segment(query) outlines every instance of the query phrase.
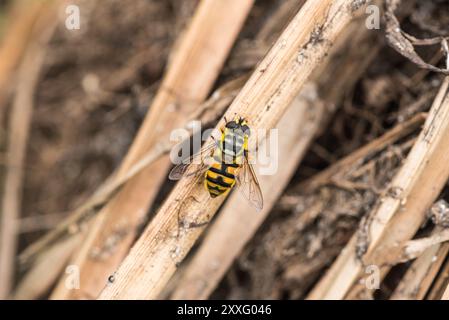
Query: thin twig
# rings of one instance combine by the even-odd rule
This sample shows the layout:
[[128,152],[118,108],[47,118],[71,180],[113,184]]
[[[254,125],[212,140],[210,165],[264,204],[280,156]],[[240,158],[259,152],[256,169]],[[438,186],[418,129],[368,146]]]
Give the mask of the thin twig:
[[[412,264],[407,271],[396,288],[390,299],[394,300],[417,299],[423,299],[435,278],[439,269],[443,263],[446,256],[449,251],[449,245],[435,242],[431,246],[426,246],[426,250],[420,245],[419,251],[413,250],[413,256],[419,256]],[[405,250],[417,245],[417,241],[424,241],[421,239],[419,240],[409,241],[406,245]],[[441,228],[436,228],[433,234],[433,236],[442,231]],[[408,254],[407,254],[408,258],[413,258]]]
[[35,29],[43,32],[29,47],[20,66],[18,73],[17,89],[10,116],[8,135],[8,141],[7,162],[4,192],[2,202],[0,253],[0,298],[5,298],[10,292],[12,285],[15,270],[16,254],[18,239],[18,220],[20,216],[21,207],[23,176],[23,168],[25,161],[26,151],[34,102],[34,96],[46,53],[47,43],[53,33],[55,22],[48,23],[54,19],[54,7],[46,7],[47,11],[40,11],[43,16],[36,22]]
[[12,89],[11,80],[14,76],[14,71],[19,64],[25,52],[32,33],[33,27],[39,17],[46,9],[49,1],[37,1],[22,0],[18,1],[14,1],[10,8],[8,20],[8,28],[0,48],[0,123],[3,118],[5,110],[5,103],[7,98],[8,92]]

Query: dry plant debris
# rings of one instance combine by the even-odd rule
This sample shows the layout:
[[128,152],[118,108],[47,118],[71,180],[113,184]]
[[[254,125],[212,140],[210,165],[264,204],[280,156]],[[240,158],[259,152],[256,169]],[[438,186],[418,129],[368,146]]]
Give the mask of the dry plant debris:
[[[250,119],[253,130],[262,129],[266,130],[275,127],[279,120],[312,72],[324,58],[338,35],[357,13],[351,1],[323,1],[321,2],[306,2],[299,12],[292,20],[254,72],[224,115],[230,120],[236,113]],[[158,296],[182,260],[201,233],[201,228],[191,229],[184,229],[182,235],[177,234],[179,210],[188,216],[189,220],[198,223],[209,221],[213,216],[224,198],[217,198],[212,201],[201,185],[196,184],[195,178],[191,176],[180,180],[174,190],[166,200],[156,216],[147,227],[117,271],[114,282],[107,285],[100,295],[100,299],[112,299],[153,298]],[[224,123],[224,118],[216,125],[219,129]]]
[[[255,1],[241,30],[234,25],[235,33],[220,53],[222,62],[212,70],[207,62],[200,71],[179,76],[180,81],[202,88],[180,113],[176,126],[183,127],[189,120],[199,119],[210,127],[222,124],[221,115],[243,111],[256,127],[274,127],[283,114],[296,117],[287,123],[289,143],[300,140],[279,175],[262,179],[271,193],[264,213],[240,229],[228,221],[252,219],[237,191],[228,198],[215,222],[207,224],[221,203],[209,203],[199,187],[189,191],[186,180],[175,187],[165,179],[170,164],[164,160],[172,145],[149,129],[152,148],[130,148],[146,114],[163,114],[153,106],[159,91],[164,91],[164,71],[173,64],[190,22],[200,3],[196,0],[108,0],[77,0],[84,23],[80,32],[69,32],[57,18],[55,31],[44,27],[49,39],[36,51],[33,44],[44,35],[33,30],[41,5],[23,11],[23,1],[0,1],[0,16],[9,15],[1,26],[0,71],[0,168],[2,207],[0,231],[16,224],[14,233],[1,231],[3,244],[18,241],[17,250],[0,250],[2,264],[8,263],[9,270],[1,267],[1,296],[30,299],[55,297],[96,298],[106,279],[125,259],[101,298],[157,297],[303,299],[307,298],[386,299],[449,299],[449,216],[444,123],[436,127],[446,113],[447,52],[449,13],[446,0],[370,2],[381,7],[381,30],[366,30],[363,10],[355,30],[342,31],[356,9],[361,9],[368,1],[335,0],[317,1]],[[84,294],[55,290],[56,283],[63,283],[67,263],[73,263],[73,252],[85,266],[95,265],[98,283],[83,276]],[[174,219],[153,218],[156,211],[172,217],[173,191],[178,200],[193,193],[200,203],[185,201],[184,215],[193,227],[172,237],[156,231],[180,231]],[[125,187],[129,191],[119,198],[124,208],[145,207],[130,230],[126,213],[119,211],[105,219],[104,211]],[[359,283],[366,265],[380,265],[380,289],[371,291]],[[144,187],[135,178],[153,176],[155,168],[162,168],[138,201],[129,185]],[[199,273],[213,269],[210,280],[201,288],[191,281],[192,267]],[[301,112],[286,108],[307,80]],[[233,246],[217,245],[215,253],[210,241],[240,237]],[[294,16],[300,4],[311,14],[297,24]],[[380,221],[377,213],[393,202],[406,211],[389,210]],[[429,159],[427,166],[410,167],[411,158]],[[290,22],[300,27],[294,38],[284,26]],[[219,269],[205,263],[211,257],[224,260]],[[24,77],[29,61],[41,61]],[[139,277],[138,268],[150,270],[150,277]],[[346,260],[351,269],[335,268]],[[28,108],[22,117],[16,114],[20,108]],[[14,4],[10,14],[3,3]],[[109,232],[101,232],[104,225],[110,225]],[[313,108],[320,116],[309,116]],[[164,126],[169,131],[169,117]],[[405,204],[400,201],[410,193]],[[417,145],[423,153],[417,156]]]

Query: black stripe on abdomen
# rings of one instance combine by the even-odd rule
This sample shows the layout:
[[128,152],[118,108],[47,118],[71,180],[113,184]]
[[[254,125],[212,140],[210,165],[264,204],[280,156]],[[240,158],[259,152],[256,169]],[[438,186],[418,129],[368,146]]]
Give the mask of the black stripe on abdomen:
[[221,176],[217,176],[217,178],[213,178],[208,175],[206,176],[206,180],[220,186],[224,188],[230,188],[232,185],[225,182],[224,182],[222,177]]

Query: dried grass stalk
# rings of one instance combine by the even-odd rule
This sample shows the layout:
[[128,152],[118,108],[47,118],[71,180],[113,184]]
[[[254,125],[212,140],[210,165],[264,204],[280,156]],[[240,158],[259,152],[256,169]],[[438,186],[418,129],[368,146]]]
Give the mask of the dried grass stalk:
[[356,235],[352,238],[331,268],[312,291],[308,299],[336,299],[369,297],[371,293],[367,288],[356,281],[363,276],[363,265],[377,265],[380,269],[383,277],[400,255],[403,243],[413,237],[425,218],[427,210],[437,197],[449,177],[449,168],[447,164],[449,152],[449,96],[447,92],[449,84],[449,78],[446,77],[433,104],[425,125],[402,167],[391,183],[389,188],[380,196],[379,204],[371,214],[371,223],[368,227],[369,246],[361,262],[357,251],[358,243]]
[[[391,296],[390,299],[395,300],[409,300],[424,299],[438,272],[449,250],[448,244],[435,243],[435,244],[428,246],[424,249],[420,245],[419,256],[411,265]],[[437,227],[433,235],[437,234],[442,230]],[[416,242],[411,241],[407,243],[411,245]],[[414,254],[418,252],[413,249]]]
[[[253,129],[271,129],[276,125],[311,73],[321,62],[328,53],[337,36],[352,19],[356,12],[366,1],[324,0],[322,1],[308,1],[293,19],[255,71],[226,113],[226,118],[232,118],[236,113],[248,119]],[[202,184],[195,184],[195,177],[186,177],[179,182],[156,216],[143,233],[115,274],[113,283],[108,284],[100,296],[101,299],[148,299],[157,297],[180,263],[205,227],[191,228],[183,228],[178,225],[178,217],[196,224],[207,222],[214,215],[224,198],[210,199]],[[216,128],[220,127],[225,123],[223,118]]]
[[214,224],[210,229],[199,250],[188,267],[184,276],[177,285],[171,299],[206,299],[210,294],[242,248],[249,241],[268,214],[287,184],[316,132],[324,110],[324,105],[312,104],[310,97],[316,96],[316,88],[312,85],[303,90],[304,95],[297,98],[281,120],[279,124],[279,160],[280,168],[276,175],[259,177],[259,182],[268,188],[264,193],[264,207],[262,211],[258,212],[254,210],[238,191],[233,193]]
[[170,298],[174,299],[207,299],[244,247],[250,240],[271,211],[272,207],[278,202],[278,198],[286,186],[310,144],[318,132],[324,130],[325,120],[331,117],[335,108],[327,107],[338,105],[343,96],[364,71],[377,52],[376,47],[372,48],[372,33],[367,29],[359,27],[364,19],[357,19],[346,29],[335,44],[330,59],[313,74],[311,81],[306,84],[278,125],[281,143],[279,151],[279,161],[282,165],[277,174],[273,176],[262,176],[258,179],[262,185],[270,186],[270,190],[265,198],[264,208],[261,212],[257,212],[248,207],[246,200],[237,194],[232,195],[221,211],[219,216],[211,227],[191,261],[181,271],[182,277],[172,285],[176,288]]
[[[149,151],[156,147],[161,137],[167,137],[173,129],[182,127],[190,115],[207,96],[211,89],[252,5],[253,0],[206,0],[201,2],[187,30],[183,35],[172,56],[161,86],[140,129],[117,174],[119,179],[127,174],[128,170]],[[122,190],[111,199],[95,220],[86,241],[71,262],[79,266],[81,274],[80,284],[81,290],[66,290],[63,278],[52,295],[54,299],[71,298],[97,297],[108,277],[117,267],[127,253],[134,240],[138,229],[145,218],[148,209],[166,178],[166,173],[171,164],[167,156],[164,156],[154,162],[126,183]],[[113,249],[106,245],[114,242]]]
[[[23,30],[31,27],[29,19],[33,19],[35,31],[34,39],[29,45],[18,70],[18,83],[10,115],[9,122],[7,148],[7,168],[4,180],[4,190],[2,201],[2,212],[0,224],[0,299],[5,298],[10,294],[14,277],[16,260],[16,253],[18,242],[18,225],[21,208],[25,158],[34,104],[34,95],[39,78],[46,52],[47,44],[53,32],[55,25],[55,16],[56,6],[50,2],[39,4],[33,2],[32,10],[24,15],[25,20],[18,35],[25,37],[21,32],[27,31],[31,34],[31,30]],[[17,50],[23,50],[16,47],[19,43],[13,43],[11,48],[7,46],[0,54],[11,54]],[[5,80],[1,78],[11,70],[2,70],[10,61],[0,62],[0,82]],[[15,56],[10,58],[19,58]]]

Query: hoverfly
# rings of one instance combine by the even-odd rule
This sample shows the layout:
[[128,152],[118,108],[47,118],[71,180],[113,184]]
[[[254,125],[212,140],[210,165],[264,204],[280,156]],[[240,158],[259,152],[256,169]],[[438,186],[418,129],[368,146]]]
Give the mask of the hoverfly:
[[[263,199],[261,190],[253,167],[249,161],[248,142],[250,134],[250,129],[245,119],[237,116],[231,121],[226,121],[225,127],[221,129],[221,136],[219,140],[202,147],[200,151],[173,168],[168,176],[172,180],[178,180],[188,172],[192,175],[204,176],[204,184],[212,199],[228,192],[237,184],[243,195],[258,211],[262,209],[263,205]],[[190,166],[196,166],[191,170],[186,169]],[[206,161],[200,156],[207,157],[209,161]]]

